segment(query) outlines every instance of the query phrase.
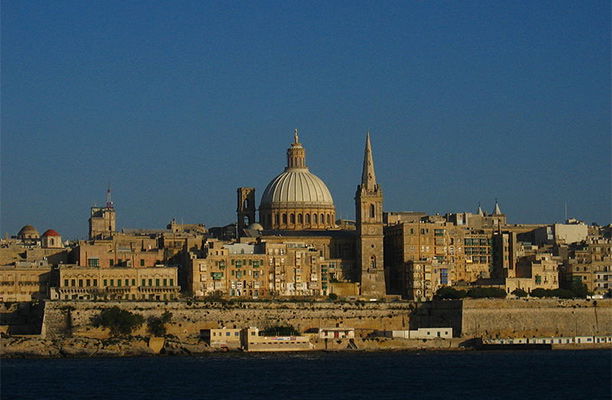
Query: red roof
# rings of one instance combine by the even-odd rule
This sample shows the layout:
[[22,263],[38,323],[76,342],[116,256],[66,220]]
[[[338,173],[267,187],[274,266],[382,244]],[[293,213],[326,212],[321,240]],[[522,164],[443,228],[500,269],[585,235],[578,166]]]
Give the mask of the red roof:
[[61,236],[58,232],[52,229],[48,229],[48,230],[44,232],[42,236]]

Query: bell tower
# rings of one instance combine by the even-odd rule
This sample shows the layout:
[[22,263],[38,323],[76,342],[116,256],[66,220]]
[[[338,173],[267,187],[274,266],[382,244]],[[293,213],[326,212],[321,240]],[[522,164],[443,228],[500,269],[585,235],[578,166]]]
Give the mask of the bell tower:
[[237,189],[237,222],[238,236],[240,236],[245,228],[249,225],[256,222],[255,217],[256,212],[255,199],[255,188],[247,187],[241,187]]
[[98,239],[107,239],[113,236],[116,231],[116,211],[111,196],[111,189],[109,184],[106,194],[106,203],[105,207],[91,207],[90,211],[89,226],[89,240]]
[[357,262],[360,268],[361,296],[382,297],[386,294],[383,259],[383,193],[381,187],[377,184],[374,167],[369,131],[366,140],[361,182],[358,186],[355,197],[356,211],[356,221],[358,238],[357,249]]

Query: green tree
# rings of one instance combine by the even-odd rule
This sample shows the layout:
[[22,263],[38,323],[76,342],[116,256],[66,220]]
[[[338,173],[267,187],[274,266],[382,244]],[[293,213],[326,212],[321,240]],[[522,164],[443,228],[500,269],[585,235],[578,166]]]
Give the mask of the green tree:
[[467,297],[474,298],[506,298],[506,293],[504,289],[492,287],[476,287],[474,288],[470,288],[467,293]]
[[446,286],[439,288],[435,295],[436,300],[437,299],[460,299],[466,297],[466,292],[463,290],[459,290],[452,287]]
[[215,290],[215,291],[211,293],[204,298],[205,301],[210,302],[223,302],[224,300],[224,295],[223,291],[219,290]]
[[528,296],[528,294],[525,290],[518,288],[510,293],[520,298]]
[[170,322],[172,317],[172,313],[166,311],[160,316],[162,317],[157,317],[153,316],[149,317],[147,321],[147,328],[150,333],[155,336],[164,336],[166,333],[166,324]]
[[589,293],[588,290],[587,286],[583,283],[578,281],[573,281],[570,289],[574,296],[578,298],[586,298]]
[[102,310],[98,315],[97,315],[92,318],[92,324],[96,327],[101,327],[108,328],[112,336],[130,335],[134,329],[136,329],[142,325],[144,321],[143,315],[136,314],[120,308],[116,306]]
[[330,293],[328,296],[329,300],[334,301],[338,299],[338,298],[337,294],[333,293]]
[[300,332],[294,327],[290,325],[279,325],[277,326],[272,326],[260,331],[260,335],[265,336],[299,336]]
[[536,288],[532,290],[531,289],[530,296],[535,297],[541,298],[544,297],[550,297],[548,292],[546,289],[540,288]]

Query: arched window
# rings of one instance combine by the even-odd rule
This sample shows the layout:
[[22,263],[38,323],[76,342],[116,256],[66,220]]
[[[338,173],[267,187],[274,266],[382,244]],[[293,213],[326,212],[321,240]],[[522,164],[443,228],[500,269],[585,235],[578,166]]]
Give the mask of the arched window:
[[330,225],[331,225],[331,215],[329,214],[327,214],[327,224]]
[[372,204],[370,206],[370,218],[375,218],[375,210],[376,212],[375,207],[375,206],[376,205]]
[[321,224],[325,224],[325,218],[324,213],[323,215],[321,212],[320,217]]
[[373,254],[370,258],[370,268],[376,268],[376,258]]
[[282,216],[282,222],[283,224],[287,224],[287,215],[283,213]]
[[279,215],[277,214],[274,215],[275,225],[279,225]]
[[291,213],[290,216],[290,222],[291,224],[295,224],[295,214]]
[[313,215],[314,224],[318,224],[318,216],[316,213],[314,214]]
[[51,238],[48,240],[50,241],[50,245],[53,246],[54,244],[54,240],[55,239]]
[[248,209],[249,207],[249,200],[247,199],[245,199],[243,203],[243,207],[244,209]]
[[310,225],[310,214],[305,214],[305,220],[307,225]]
[[298,224],[303,224],[303,218],[302,214],[298,214]]

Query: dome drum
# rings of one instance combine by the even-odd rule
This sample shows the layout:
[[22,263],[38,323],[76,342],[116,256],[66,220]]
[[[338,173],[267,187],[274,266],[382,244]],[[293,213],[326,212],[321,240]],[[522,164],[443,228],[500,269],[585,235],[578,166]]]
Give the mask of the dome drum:
[[260,215],[261,223],[268,229],[295,230],[322,230],[335,227],[335,209],[331,207],[303,208],[302,207],[277,207],[266,209],[260,209]]

